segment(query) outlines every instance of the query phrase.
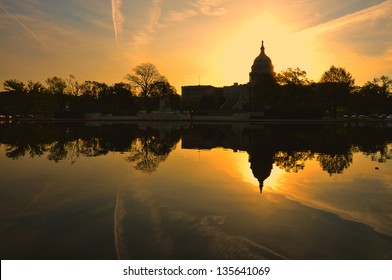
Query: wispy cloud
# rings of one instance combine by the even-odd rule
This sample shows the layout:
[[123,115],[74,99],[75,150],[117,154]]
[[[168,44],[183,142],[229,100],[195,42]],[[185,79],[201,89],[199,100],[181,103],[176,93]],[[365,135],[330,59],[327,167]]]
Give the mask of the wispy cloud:
[[133,33],[132,38],[132,44],[137,46],[144,45],[148,44],[152,38],[151,34],[152,33],[147,30],[140,30],[142,31],[135,32]]
[[175,23],[183,22],[192,17],[200,16],[217,17],[222,16],[226,14],[226,10],[223,6],[223,3],[227,0],[195,0],[188,3],[184,3],[183,8],[166,10],[165,12],[162,8],[164,1],[162,0],[151,0],[147,16],[148,16],[147,25],[133,33],[131,43],[134,45],[146,45],[154,38],[153,34],[159,30],[170,27]]
[[152,33],[153,33],[158,29],[164,27],[159,21],[160,21],[162,10],[163,0],[152,0],[152,4],[149,10],[148,15],[148,24],[143,28],[133,34],[132,39],[132,44],[137,46],[144,45],[148,44],[151,41],[152,37]]
[[124,18],[121,10],[122,4],[122,0],[112,0],[112,16],[114,31],[115,38],[117,46],[118,48],[119,46],[119,36],[121,35],[124,21]]
[[191,17],[197,16],[198,14],[196,10],[192,9],[186,9],[182,11],[175,11],[173,10],[169,11],[169,12],[165,19],[168,21],[173,22],[182,22]]
[[389,18],[392,11],[392,0],[387,0],[371,7],[352,13],[330,21],[312,27],[304,30],[301,32],[312,33],[320,33],[339,29],[349,25],[371,20],[378,19],[383,17],[387,17]]
[[191,8],[184,9],[179,11],[173,10],[169,11],[169,12],[165,19],[170,22],[182,22],[192,17],[200,15],[211,16],[222,16],[226,14],[226,10],[223,6],[223,3],[227,0],[198,0],[193,3]]
[[200,12],[201,14],[209,16],[222,16],[226,14],[226,10],[222,5],[225,0],[198,0],[194,5]]
[[[388,50],[392,49],[392,20],[391,16],[392,10],[392,0],[388,0],[372,6],[340,17],[304,30],[298,34],[317,41],[320,44],[324,44],[324,50],[327,48],[332,48],[341,55],[346,51],[352,55],[362,56],[364,58],[377,58],[384,59],[389,56]],[[339,54],[335,53],[332,58],[337,58]],[[340,57],[347,59],[347,55]]]
[[152,3],[152,7],[150,11],[150,22],[148,28],[150,31],[154,31],[154,29],[160,25],[159,22],[159,20],[161,16],[163,0],[153,0]]
[[312,60],[315,62],[312,67],[321,75],[323,69],[319,65],[332,64],[344,65],[353,72],[352,73],[356,78],[357,82],[363,83],[371,79],[376,76],[387,75],[391,75],[392,43],[392,0],[387,0],[369,7],[350,13],[334,19],[303,30],[295,34],[298,42],[309,42],[303,46],[310,46],[310,51],[313,55]]
[[41,45],[44,49],[48,49],[48,47],[43,40],[42,40],[29,28],[17,17],[2,6],[0,6],[1,11],[2,10],[9,16],[13,19],[26,31]]

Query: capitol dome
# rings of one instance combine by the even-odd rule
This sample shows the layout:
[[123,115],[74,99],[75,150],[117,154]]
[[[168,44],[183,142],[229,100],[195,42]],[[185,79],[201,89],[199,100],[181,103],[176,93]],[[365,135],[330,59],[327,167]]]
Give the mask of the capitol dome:
[[274,68],[272,64],[271,59],[265,54],[265,50],[264,45],[262,40],[261,52],[255,59],[253,64],[251,68],[251,72],[249,73],[250,83],[255,83],[263,79],[263,77],[268,76],[275,76]]

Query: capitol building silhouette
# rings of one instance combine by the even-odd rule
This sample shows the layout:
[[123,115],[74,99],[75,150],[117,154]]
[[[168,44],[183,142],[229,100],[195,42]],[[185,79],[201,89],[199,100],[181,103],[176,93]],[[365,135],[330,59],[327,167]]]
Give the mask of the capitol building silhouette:
[[271,60],[265,53],[264,41],[262,41],[259,55],[254,59],[249,76],[249,82],[245,84],[241,84],[235,83],[231,86],[217,87],[210,85],[202,85],[182,86],[182,98],[185,104],[190,105],[200,104],[202,100],[207,98],[214,100],[215,104],[219,104],[219,109],[247,110],[251,110],[254,106],[255,102],[264,99],[270,89],[275,83],[275,76],[274,67]]

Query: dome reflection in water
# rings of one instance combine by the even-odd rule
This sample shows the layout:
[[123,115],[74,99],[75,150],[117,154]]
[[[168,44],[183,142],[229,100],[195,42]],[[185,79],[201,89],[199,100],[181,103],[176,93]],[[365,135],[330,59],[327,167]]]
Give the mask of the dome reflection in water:
[[0,126],[0,164],[4,175],[0,183],[1,218],[0,223],[1,249],[1,259],[288,259],[391,259],[392,243],[391,199],[392,195],[391,128],[386,125],[326,124],[303,125],[287,124],[272,125],[228,124],[217,125],[173,123],[139,125],[119,123],[24,124],[4,124]]

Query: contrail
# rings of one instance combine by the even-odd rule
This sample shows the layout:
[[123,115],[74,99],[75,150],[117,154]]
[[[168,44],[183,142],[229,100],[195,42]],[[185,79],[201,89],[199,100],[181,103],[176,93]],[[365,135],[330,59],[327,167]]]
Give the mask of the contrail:
[[122,0],[112,0],[112,16],[114,31],[115,38],[117,47],[119,47],[119,42],[118,38],[122,31],[122,27],[124,20],[123,16],[121,12]]
[[122,224],[125,214],[125,210],[122,202],[120,197],[119,190],[117,190],[116,201],[116,203],[114,213],[114,240],[117,258],[120,259],[129,259],[129,257],[125,243],[124,238],[124,230]]
[[33,32],[22,22],[14,15],[7,10],[7,9],[2,6],[0,6],[1,11],[2,10],[8,15],[20,24],[32,37],[46,49],[48,49],[47,45]]

